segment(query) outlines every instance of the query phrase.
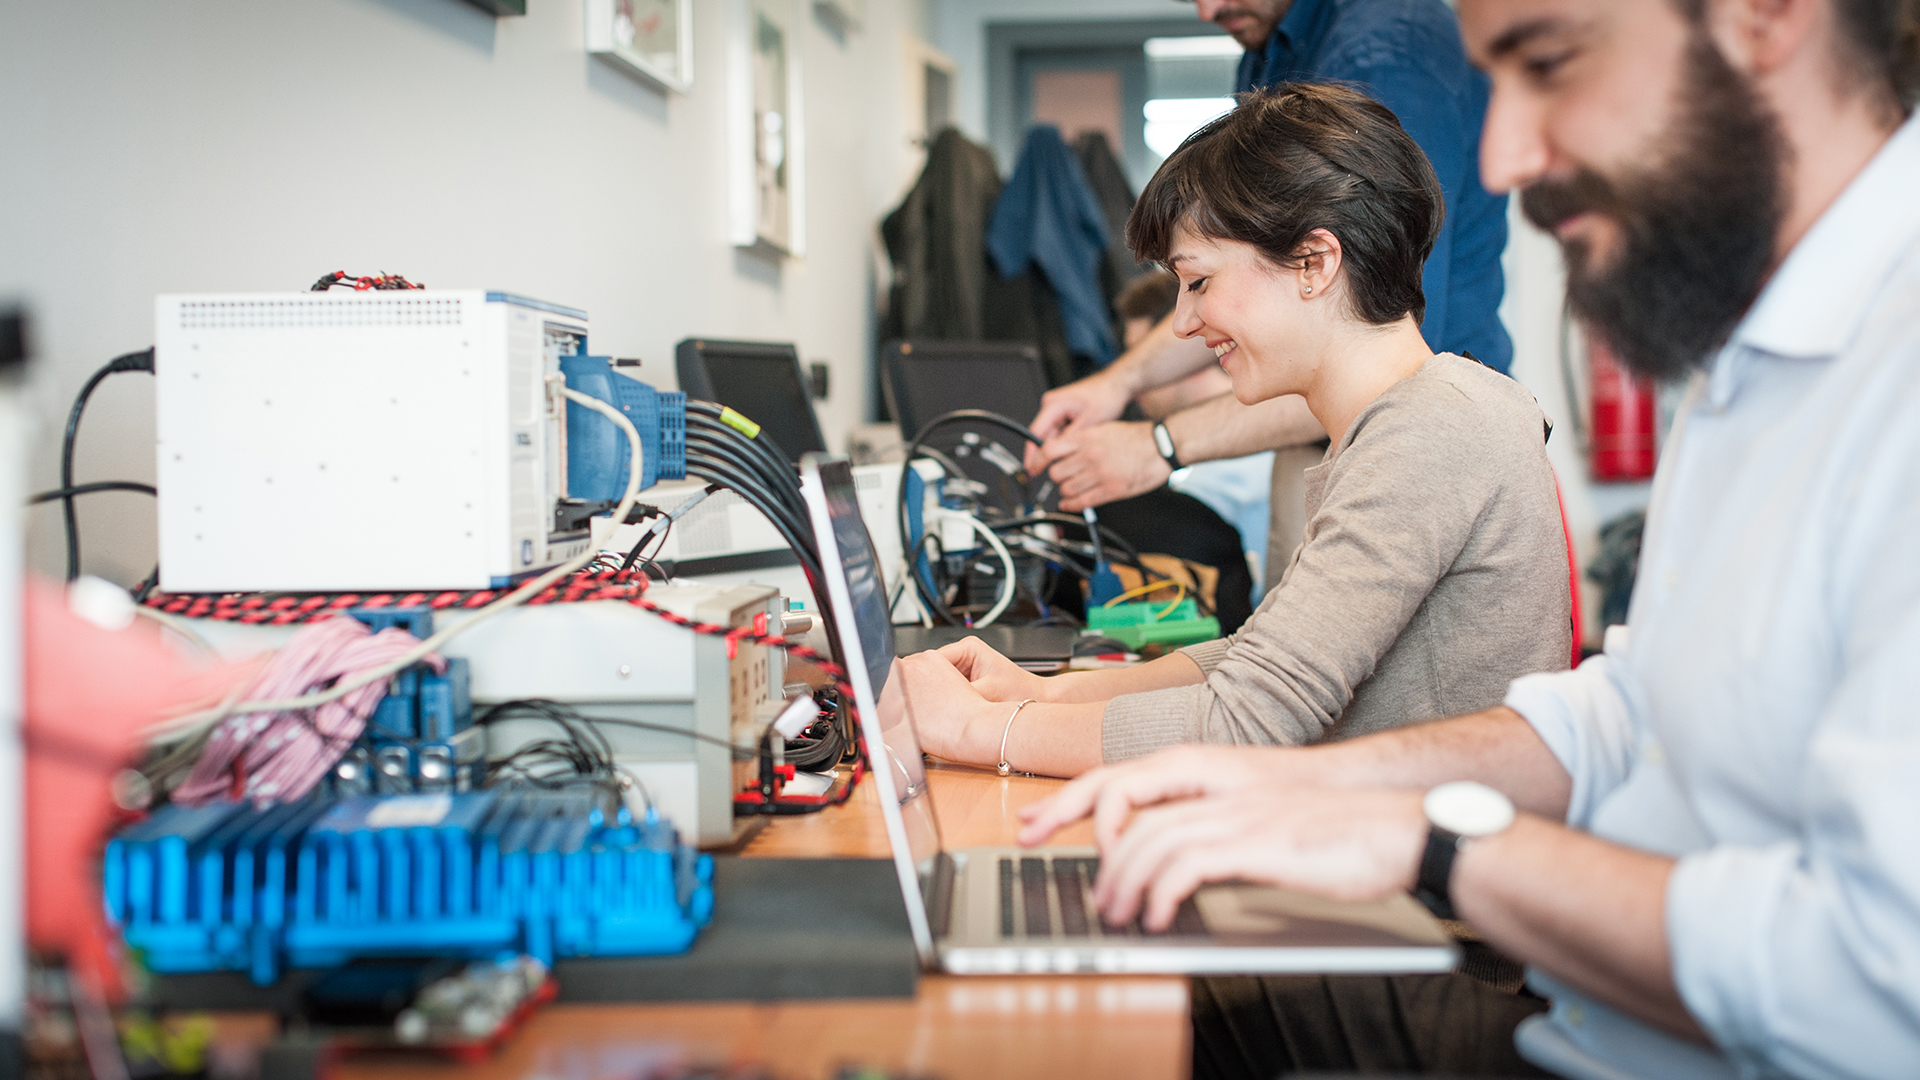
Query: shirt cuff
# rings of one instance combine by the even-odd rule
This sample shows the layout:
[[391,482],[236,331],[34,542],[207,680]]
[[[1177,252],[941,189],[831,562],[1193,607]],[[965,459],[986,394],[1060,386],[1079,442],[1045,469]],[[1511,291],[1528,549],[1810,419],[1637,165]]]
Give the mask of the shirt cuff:
[[1177,651],[1188,657],[1200,668],[1203,678],[1211,675],[1229,653],[1231,645],[1230,639],[1220,638],[1184,647]]
[[1104,761],[1110,763],[1143,756],[1168,746],[1201,741],[1196,707],[1202,686],[1182,686],[1115,697],[1109,701],[1102,715],[1102,749]]
[[1798,852],[1795,844],[1783,843],[1763,848],[1720,846],[1680,858],[1669,878],[1665,900],[1666,928],[1676,987],[1686,1007],[1722,1051],[1737,1060],[1758,1061],[1757,1049],[1771,1042],[1767,1004],[1784,972],[1778,970],[1776,915],[1782,899],[1781,884],[1794,873]]
[[1503,703],[1528,722],[1569,775],[1572,784],[1565,823],[1578,828],[1590,828],[1590,818],[1601,800],[1626,778],[1635,751],[1633,727],[1627,704],[1612,679],[1608,655],[1591,658],[1572,671],[1526,675],[1511,683]]

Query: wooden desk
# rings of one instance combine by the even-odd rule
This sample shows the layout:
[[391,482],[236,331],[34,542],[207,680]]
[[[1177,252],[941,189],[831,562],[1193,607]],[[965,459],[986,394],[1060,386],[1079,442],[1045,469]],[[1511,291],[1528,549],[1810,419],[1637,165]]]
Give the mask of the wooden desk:
[[[1015,978],[926,975],[913,1000],[814,1001],[669,1005],[564,1005],[545,1008],[494,1059],[479,1067],[440,1065],[415,1057],[360,1058],[344,1063],[336,1074],[345,1080],[434,1075],[552,1080],[643,1080],[651,1070],[678,1062],[764,1066],[778,1078],[829,1077],[842,1066],[860,1066],[960,1080],[1029,1077],[1058,1080],[1082,1076],[1161,1078],[1185,1077],[1189,1060],[1188,994],[1185,979],[1160,977],[1026,976]],[[1006,845],[1014,840],[1017,808],[1059,786],[1058,780],[1012,777],[966,767],[935,767],[929,781],[949,846]],[[874,789],[864,784],[846,805],[811,816],[773,820],[741,853],[760,857],[887,857],[889,853]],[[1083,824],[1058,836],[1057,844],[1089,844],[1091,827]]]

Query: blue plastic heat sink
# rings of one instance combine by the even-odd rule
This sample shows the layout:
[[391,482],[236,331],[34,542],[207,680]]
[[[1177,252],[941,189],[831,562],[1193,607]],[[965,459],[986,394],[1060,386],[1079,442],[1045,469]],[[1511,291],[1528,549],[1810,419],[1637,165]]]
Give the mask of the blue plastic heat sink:
[[260,985],[272,984],[284,967],[322,967],[376,955],[491,957],[503,951],[523,951],[550,965],[556,957],[666,954],[685,951],[712,912],[711,860],[681,844],[672,826],[657,819],[634,823],[624,811],[609,825],[584,794],[496,790],[475,793],[315,799],[263,809],[231,803],[164,808],[109,841],[102,873],[107,914],[157,974],[244,970]]

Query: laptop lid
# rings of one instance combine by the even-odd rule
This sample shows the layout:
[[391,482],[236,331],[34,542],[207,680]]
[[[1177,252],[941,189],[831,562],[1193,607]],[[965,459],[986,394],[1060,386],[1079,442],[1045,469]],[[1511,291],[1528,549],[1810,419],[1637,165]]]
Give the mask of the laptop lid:
[[736,410],[762,426],[764,433],[796,465],[802,454],[827,450],[796,349],[792,344],[686,339],[676,346],[676,370],[682,391],[694,398],[713,401]]
[[809,453],[801,460],[801,486],[818,548],[824,584],[833,612],[871,768],[868,782],[875,786],[908,913],[911,932],[923,963],[931,967],[938,958],[925,901],[943,847],[919,743],[903,707],[888,725],[877,707],[894,669],[894,639],[879,558],[860,513],[851,466],[844,459]]

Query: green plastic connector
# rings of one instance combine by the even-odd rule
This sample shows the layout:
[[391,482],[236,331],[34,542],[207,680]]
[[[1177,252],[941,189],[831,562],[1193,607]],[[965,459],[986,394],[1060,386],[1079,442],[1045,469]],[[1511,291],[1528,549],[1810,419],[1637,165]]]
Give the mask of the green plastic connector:
[[1218,620],[1211,616],[1201,616],[1194,599],[1186,598],[1177,602],[1169,613],[1165,602],[1135,601],[1108,607],[1093,607],[1088,610],[1087,628],[1127,644],[1130,650],[1137,651],[1149,644],[1177,647],[1221,637]]

